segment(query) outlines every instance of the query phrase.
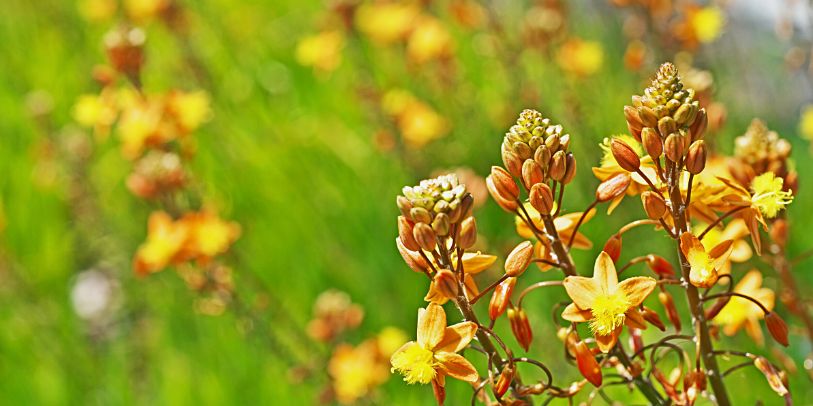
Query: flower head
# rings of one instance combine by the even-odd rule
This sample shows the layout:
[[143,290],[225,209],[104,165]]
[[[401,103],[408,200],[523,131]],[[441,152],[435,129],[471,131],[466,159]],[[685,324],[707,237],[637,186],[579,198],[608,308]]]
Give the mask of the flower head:
[[763,215],[768,218],[773,218],[787,205],[792,202],[793,198],[792,192],[783,190],[783,179],[775,176],[774,172],[767,172],[754,178],[751,184],[751,189],[753,193],[751,197],[752,205],[758,208]]
[[711,249],[707,251],[701,241],[690,232],[684,232],[680,237],[680,249],[691,267],[689,278],[691,283],[698,287],[705,288],[713,286],[717,281],[720,271],[728,260],[733,248],[733,240],[726,240],[718,244]]
[[[764,339],[758,321],[764,317],[764,311],[749,300],[733,296],[712,321],[717,324],[723,326],[723,332],[730,336],[736,333],[741,327],[745,327],[747,333],[757,342],[761,344]],[[732,292],[739,293],[754,298],[769,310],[774,309],[775,295],[771,289],[762,287],[762,274],[757,270],[750,270],[734,288]]]
[[610,256],[603,251],[596,260],[593,277],[569,276],[564,281],[564,286],[573,303],[567,306],[562,315],[564,319],[574,322],[588,322],[591,330],[594,334],[599,347],[605,354],[613,348],[624,324],[641,329],[646,328],[643,318],[636,309],[653,290],[657,282],[651,277],[632,277],[619,283],[615,266]]

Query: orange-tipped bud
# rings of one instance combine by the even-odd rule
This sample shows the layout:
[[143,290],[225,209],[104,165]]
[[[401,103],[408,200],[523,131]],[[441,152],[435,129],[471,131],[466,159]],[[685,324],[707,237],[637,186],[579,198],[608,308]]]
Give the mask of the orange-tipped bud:
[[413,229],[413,235],[417,243],[423,250],[430,251],[434,250],[437,242],[435,232],[432,227],[424,223],[417,223]]
[[489,316],[491,320],[495,320],[505,312],[510,302],[510,299],[514,288],[517,282],[517,278],[513,277],[509,277],[498,285],[495,289],[489,304]]
[[659,195],[651,191],[644,191],[641,195],[642,203],[645,211],[648,217],[653,220],[659,220],[666,214],[667,206],[663,198]]
[[640,159],[635,151],[626,143],[616,138],[611,141],[611,151],[616,161],[620,167],[629,172],[634,172],[638,170],[640,166]]
[[658,275],[663,278],[669,278],[675,275],[674,269],[671,263],[664,258],[657,255],[651,254],[646,256],[646,262],[649,268]]
[[786,347],[789,345],[788,336],[788,327],[784,320],[775,312],[770,312],[765,315],[765,320],[767,328],[769,332],[774,339],[781,344]]
[[666,157],[670,160],[674,162],[678,162],[683,155],[684,151],[683,142],[678,134],[673,133],[666,137],[664,144],[664,150]]
[[553,209],[553,198],[551,189],[547,184],[541,183],[537,183],[531,189],[529,195],[529,202],[539,213],[545,215],[550,214]]
[[665,331],[666,327],[659,316],[658,313],[651,309],[644,307],[642,313],[643,318],[648,322],[656,327],[661,331]]
[[631,178],[629,174],[625,173],[620,173],[602,182],[596,189],[596,200],[603,203],[612,200],[625,193],[631,182]]
[[622,238],[621,234],[615,234],[609,238],[603,247],[603,251],[607,253],[611,258],[613,262],[617,262],[620,256],[622,249]]
[[564,184],[568,184],[572,181],[575,176],[577,167],[577,163],[575,158],[572,153],[568,153],[566,157],[566,166],[565,173],[561,181]]
[[532,159],[528,159],[524,161],[522,168],[522,176],[521,178],[526,189],[530,190],[533,185],[543,182],[543,172],[541,166],[536,162]]
[[707,149],[704,140],[698,140],[690,145],[685,162],[686,169],[689,173],[697,175],[704,170],[706,164],[707,154]]
[[705,314],[706,320],[711,320],[715,318],[726,305],[730,300],[730,296],[726,296],[718,299],[710,308],[706,310]]
[[603,378],[600,366],[596,360],[594,355],[587,345],[584,341],[579,340],[572,348],[573,349],[579,371],[590,383],[597,387],[601,386]]
[[785,383],[781,372],[771,364],[769,360],[762,356],[757,356],[754,360],[754,364],[758,370],[760,370],[767,379],[770,386],[775,392],[781,396],[786,396],[789,392],[786,383]]
[[533,258],[533,244],[529,241],[524,241],[516,246],[508,256],[505,262],[505,274],[511,277],[516,277],[522,274],[530,264]]
[[396,240],[396,244],[399,252],[406,263],[413,271],[420,272],[424,272],[428,268],[428,264],[424,259],[418,252],[409,250],[405,247],[399,236]]
[[410,212],[413,207],[410,201],[406,197],[402,195],[398,195],[396,202],[397,206],[404,217],[411,220]]
[[523,309],[519,308],[509,308],[507,312],[512,332],[519,345],[527,352],[532,341],[533,335],[527,316]]
[[678,333],[681,329],[681,321],[677,310],[674,304],[672,296],[667,292],[662,291],[658,295],[659,300],[664,307],[668,318],[675,329]]
[[522,160],[519,156],[512,152],[505,149],[502,153],[502,159],[505,167],[509,173],[513,176],[518,178],[521,177]]
[[495,183],[494,179],[489,175],[486,179],[487,188],[492,197],[499,206],[510,213],[514,213],[518,208],[518,202],[514,199],[509,199],[499,192]]
[[508,364],[501,372],[498,378],[493,387],[494,394],[498,399],[505,395],[505,394],[510,387],[515,375],[515,368],[509,365]]
[[459,236],[458,237],[457,242],[460,247],[465,250],[471,248],[475,244],[477,237],[477,230],[476,221],[474,217],[468,217],[461,223]]
[[663,152],[663,144],[662,140],[658,134],[654,129],[648,127],[643,129],[642,134],[641,132],[642,143],[647,154],[654,159],[659,159]]
[[566,170],[567,162],[567,157],[564,151],[560,150],[553,154],[551,161],[549,172],[551,179],[558,181],[560,181],[564,178]]
[[705,108],[699,110],[693,122],[690,127],[691,140],[694,141],[704,138],[703,137],[708,124],[708,117]]
[[492,166],[490,176],[493,180],[495,186],[502,197],[507,200],[516,200],[518,197],[520,192],[518,187],[511,175],[503,168],[496,166]]
[[413,235],[413,231],[414,225],[408,220],[403,216],[398,216],[398,227],[399,237],[401,241],[408,250],[415,251],[419,250],[420,248]]

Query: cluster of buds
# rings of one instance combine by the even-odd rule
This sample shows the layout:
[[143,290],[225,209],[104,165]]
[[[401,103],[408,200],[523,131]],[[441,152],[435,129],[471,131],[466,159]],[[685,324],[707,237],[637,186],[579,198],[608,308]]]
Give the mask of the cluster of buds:
[[347,293],[335,290],[329,290],[320,294],[314,303],[313,318],[308,324],[307,329],[309,335],[316,340],[322,342],[330,342],[346,331],[357,328],[362,322],[364,315],[363,309],[360,305],[353,303]]
[[402,215],[399,219],[399,236],[403,245],[411,251],[425,250],[432,251],[438,246],[438,240],[448,238],[451,233],[456,231],[460,233],[460,242],[463,249],[470,248],[476,240],[476,228],[471,213],[473,199],[466,189],[465,185],[459,183],[455,175],[444,175],[437,178],[422,181],[419,185],[412,187],[404,187],[402,195],[398,196],[397,204]]
[[796,173],[790,165],[790,156],[792,148],[791,143],[780,137],[775,131],[769,130],[764,122],[758,119],[754,119],[749,126],[744,134],[735,139],[734,159],[729,161],[729,169],[733,177],[743,185],[750,185],[755,177],[770,171],[784,180],[784,186],[786,190],[796,191],[798,182]]
[[522,183],[528,191],[536,184],[545,183],[551,180],[567,184],[572,180],[576,172],[576,162],[572,153],[568,151],[570,140],[570,135],[563,132],[563,126],[551,124],[550,119],[545,118],[537,111],[528,109],[522,112],[516,122],[505,135],[501,148],[501,155],[505,167],[511,175],[522,180]]

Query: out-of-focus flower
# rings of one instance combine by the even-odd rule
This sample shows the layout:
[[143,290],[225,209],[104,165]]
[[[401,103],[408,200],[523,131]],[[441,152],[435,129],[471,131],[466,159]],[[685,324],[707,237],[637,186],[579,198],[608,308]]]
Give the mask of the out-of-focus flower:
[[562,45],[557,54],[557,62],[564,71],[580,76],[588,76],[594,74],[602,67],[604,58],[604,51],[600,43],[595,41],[588,41],[573,37],[569,39]]
[[642,67],[647,55],[647,49],[645,44],[641,40],[636,40],[629,43],[624,54],[624,63],[626,68],[632,71],[638,71]]
[[768,218],[773,218],[787,205],[793,201],[793,197],[792,192],[783,190],[783,179],[777,177],[771,172],[767,172],[754,178],[751,184],[752,195],[751,200],[752,205],[758,208],[763,215]]
[[[757,305],[746,299],[732,296],[728,302],[714,318],[713,322],[723,326],[723,332],[730,336],[735,334],[741,327],[745,327],[747,333],[760,345],[764,344],[764,339],[759,322],[764,317],[764,313]],[[775,295],[771,289],[762,287],[762,274],[757,270],[750,270],[734,288],[733,292],[742,294],[751,297],[770,310],[774,309]]]
[[187,236],[189,237],[184,246],[184,253],[200,260],[207,260],[211,258],[225,253],[240,235],[240,225],[234,222],[225,221],[212,212],[207,210],[203,210],[198,212],[188,213],[180,221],[185,224],[189,231]]
[[110,96],[110,92],[103,91],[100,95],[92,95],[88,94],[80,96],[74,106],[73,111],[73,118],[79,124],[86,127],[93,128],[96,135],[102,137],[106,136],[117,117],[118,113],[115,102]]
[[447,134],[450,128],[448,121],[429,106],[416,98],[406,90],[397,89],[388,91],[384,96],[381,103],[384,111],[394,117],[405,143],[414,148],[419,148],[430,142]]
[[602,352],[607,353],[614,347],[624,324],[634,328],[645,329],[647,324],[637,309],[648,295],[655,289],[656,281],[651,277],[635,277],[629,278],[619,283],[615,266],[610,256],[606,252],[601,252],[596,260],[593,277],[569,276],[564,280],[564,286],[573,303],[567,306],[563,312],[562,317],[566,320],[574,322],[588,322],[591,330],[595,336],[597,345]]
[[147,199],[156,197],[161,193],[171,191],[183,185],[185,181],[186,177],[181,161],[180,157],[174,153],[154,150],[149,152],[143,157],[137,161],[133,172],[127,179],[126,183],[128,188],[134,195]]
[[342,344],[336,347],[328,364],[328,372],[333,380],[333,390],[337,401],[342,404],[351,404],[365,396],[373,389],[387,380],[389,375],[386,363],[381,362],[375,340],[368,340],[356,347],[346,344]]
[[163,102],[148,99],[140,102],[136,102],[124,108],[117,127],[122,144],[122,152],[127,159],[134,159],[140,156],[148,145],[160,144],[171,139],[173,134],[168,132],[166,128],[162,128],[162,119],[164,111]]
[[716,245],[710,250],[706,250],[704,244],[695,236],[689,232],[684,232],[680,237],[680,249],[691,267],[689,279],[692,284],[698,287],[705,288],[713,286],[717,281],[720,271],[728,260],[733,248],[733,240],[725,240]]
[[[713,247],[727,240],[732,240],[732,252],[718,270],[719,274],[721,275],[730,273],[732,262],[741,263],[745,262],[751,258],[753,253],[751,247],[744,238],[749,235],[748,229],[744,222],[740,219],[734,219],[723,228],[715,227],[709,230],[705,235],[703,240],[704,244]],[[701,234],[707,227],[707,225],[700,223],[693,228],[694,234]]]
[[166,107],[168,112],[172,114],[176,120],[180,128],[182,133],[188,133],[193,131],[210,118],[212,114],[210,97],[207,92],[199,90],[190,92],[173,91],[168,94]]
[[687,12],[689,23],[697,40],[703,43],[707,43],[712,42],[720,36],[725,22],[725,16],[720,8],[712,6],[695,9],[691,9]]
[[117,281],[106,273],[98,270],[88,270],[77,275],[76,279],[71,289],[70,295],[73,308],[77,315],[84,320],[98,322],[112,315],[119,304],[120,296],[120,287]]
[[453,41],[451,35],[441,21],[435,18],[427,16],[422,16],[415,25],[409,36],[407,44],[407,56],[414,62],[419,63],[423,63],[438,59],[448,58],[452,54]]
[[314,305],[314,318],[308,323],[307,330],[309,335],[315,339],[324,342],[331,341],[346,330],[355,328],[359,326],[363,318],[364,314],[363,309],[358,305],[353,303],[347,293],[332,289],[324,292],[318,296]]
[[356,12],[355,19],[357,27],[361,32],[375,42],[382,44],[389,44],[406,38],[407,34],[413,29],[415,21],[420,16],[420,9],[417,4],[407,3],[389,3],[377,2],[375,3],[366,3],[360,6]]
[[813,105],[808,105],[803,108],[801,115],[799,126],[799,131],[803,137],[809,140],[813,140]]
[[78,2],[77,7],[80,15],[85,19],[92,22],[105,21],[111,19],[115,14],[119,3],[115,0],[82,0]]
[[170,0],[124,0],[123,5],[127,14],[132,20],[139,21],[143,21],[154,18],[170,6]]
[[337,68],[341,62],[342,56],[342,51],[345,42],[344,33],[339,30],[329,30],[302,38],[298,43],[296,47],[296,56],[297,62],[304,66],[310,66],[325,72],[331,72]]
[[483,25],[487,19],[486,11],[477,1],[471,0],[453,0],[449,6],[450,13],[456,22],[465,27],[470,28],[477,28]]
[[565,9],[560,1],[548,1],[546,2],[539,2],[528,9],[522,22],[522,34],[525,44],[532,47],[545,48],[555,41],[560,39],[566,33],[566,22]]
[[188,239],[189,229],[186,223],[174,221],[170,215],[162,211],[151,213],[148,223],[148,232],[146,242],[140,246],[135,255],[134,262],[134,267],[137,274],[144,275],[162,270],[170,264],[178,255]]

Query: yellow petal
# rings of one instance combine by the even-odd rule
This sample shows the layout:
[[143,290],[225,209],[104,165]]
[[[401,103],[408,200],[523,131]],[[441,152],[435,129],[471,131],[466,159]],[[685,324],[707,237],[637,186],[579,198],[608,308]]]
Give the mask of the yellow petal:
[[563,284],[567,293],[573,301],[576,306],[583,310],[589,310],[592,306],[595,298],[603,293],[598,283],[592,278],[577,276],[569,276],[564,279]]
[[568,321],[575,322],[588,322],[592,317],[591,311],[579,309],[573,302],[567,306],[565,308],[562,314],[562,318]]
[[440,352],[435,354],[436,359],[440,362],[440,371],[444,374],[463,381],[471,383],[477,382],[479,378],[477,371],[473,365],[464,357],[458,354],[449,352]]
[[618,290],[624,293],[631,307],[639,306],[644,300],[654,289],[657,283],[652,277],[632,277],[621,282],[618,286]]
[[443,339],[434,350],[438,352],[458,352],[467,346],[474,336],[477,330],[477,325],[472,322],[463,322],[450,326],[445,329]]
[[478,253],[463,253],[463,265],[465,273],[470,274],[477,274],[487,269],[496,261],[497,257],[493,255],[482,254]]
[[613,262],[610,256],[606,252],[602,251],[595,262],[593,279],[598,283],[602,292],[606,294],[614,292],[618,283],[617,273]]
[[434,348],[442,341],[446,325],[446,317],[445,312],[442,307],[434,303],[430,303],[425,309],[419,309],[417,336],[417,342],[424,348]]
[[728,259],[733,249],[733,240],[726,240],[717,245],[709,251],[709,255],[712,259],[714,268],[718,269],[722,268],[724,264]]

